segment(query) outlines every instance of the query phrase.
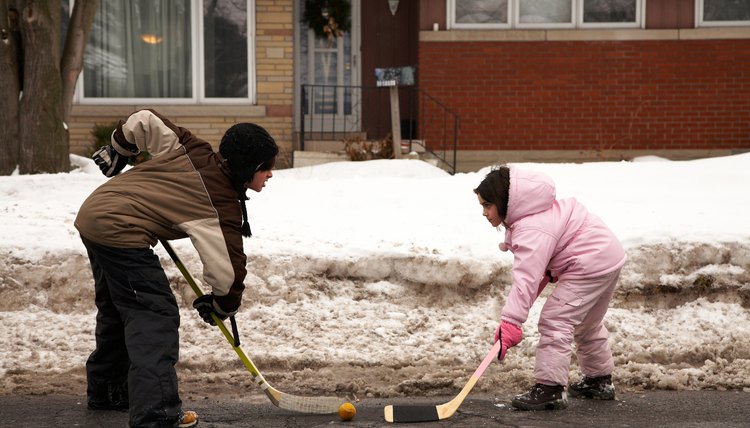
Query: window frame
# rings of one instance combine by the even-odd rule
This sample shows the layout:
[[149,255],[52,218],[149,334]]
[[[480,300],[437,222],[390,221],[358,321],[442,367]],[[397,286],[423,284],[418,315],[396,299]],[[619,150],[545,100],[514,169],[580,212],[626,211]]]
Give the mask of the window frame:
[[703,16],[704,6],[705,0],[695,0],[695,19],[696,27],[745,27],[750,26],[750,20],[724,21],[705,21]]
[[[205,56],[203,13],[204,0],[189,0],[191,11],[191,50],[192,96],[188,98],[142,97],[115,98],[111,97],[86,97],[84,93],[84,72],[80,73],[76,86],[74,103],[82,105],[122,105],[145,104],[185,105],[255,105],[257,94],[255,45],[256,39],[255,0],[245,0],[247,11],[247,59],[248,93],[246,97],[228,98],[205,97]],[[71,4],[70,9],[72,13],[74,0],[70,0]]]
[[455,8],[456,4],[456,0],[446,0],[446,6],[448,13],[448,29],[467,29],[471,30],[490,29],[494,30],[501,29],[621,29],[644,28],[645,22],[645,0],[636,0],[636,18],[635,22],[601,23],[583,23],[583,0],[571,0],[572,4],[571,10],[572,18],[570,23],[519,23],[520,7],[520,0],[508,0],[508,15],[509,19],[507,24],[476,24],[456,23]]
[[644,28],[645,18],[645,9],[644,4],[646,0],[635,0],[636,2],[635,22],[602,23],[587,23],[583,22],[584,16],[584,0],[573,0],[579,2],[579,8],[577,16],[578,23],[578,27],[584,29],[594,29],[625,28]]
[[509,3],[513,3],[512,9],[514,10],[512,24],[514,24],[515,28],[522,29],[574,29],[576,25],[576,4],[579,0],[569,0],[571,4],[571,13],[569,22],[559,23],[520,23],[520,2],[523,0],[509,0]]
[[448,29],[454,28],[455,29],[508,29],[512,28],[512,4],[515,0],[507,0],[507,9],[506,14],[508,18],[508,23],[480,23],[476,24],[456,23],[456,15],[455,0],[447,0],[448,20]]

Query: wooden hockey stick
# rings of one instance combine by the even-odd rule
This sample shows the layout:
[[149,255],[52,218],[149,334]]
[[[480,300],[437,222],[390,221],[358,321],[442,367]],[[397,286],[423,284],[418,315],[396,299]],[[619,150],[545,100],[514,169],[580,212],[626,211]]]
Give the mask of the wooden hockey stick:
[[[216,314],[212,314],[213,319],[253,378],[254,382],[262,389],[273,404],[278,407],[286,410],[314,414],[328,414],[337,413],[340,405],[345,401],[334,397],[312,397],[296,396],[279,391],[269,384],[254,364],[246,355],[239,345],[235,345],[235,340],[222,321]],[[171,246],[166,240],[160,240],[163,246],[197,296],[203,296],[202,291]]]
[[497,356],[500,350],[501,342],[497,341],[457,396],[448,402],[434,406],[423,405],[407,406],[399,406],[389,405],[384,408],[384,417],[387,422],[421,422],[436,421],[446,419],[453,415],[490,364]]

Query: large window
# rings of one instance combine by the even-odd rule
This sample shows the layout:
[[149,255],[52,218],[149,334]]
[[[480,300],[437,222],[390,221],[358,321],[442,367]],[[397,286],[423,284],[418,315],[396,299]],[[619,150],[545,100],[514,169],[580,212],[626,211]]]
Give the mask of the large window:
[[595,28],[599,27],[610,28],[632,28],[641,26],[641,8],[644,0],[450,0],[451,28]]
[[697,0],[699,22],[701,26],[745,26],[750,25],[750,0]]
[[161,102],[187,103],[202,102],[252,102],[252,35],[252,0],[102,0],[95,19],[85,52],[81,94],[81,102],[153,102],[156,98]]

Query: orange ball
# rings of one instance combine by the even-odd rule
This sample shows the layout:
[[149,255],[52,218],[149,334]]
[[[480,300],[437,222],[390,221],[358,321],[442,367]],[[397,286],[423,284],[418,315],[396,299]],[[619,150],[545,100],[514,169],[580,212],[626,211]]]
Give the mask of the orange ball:
[[343,421],[348,421],[354,418],[356,414],[356,409],[352,403],[346,402],[341,405],[338,410],[338,414]]

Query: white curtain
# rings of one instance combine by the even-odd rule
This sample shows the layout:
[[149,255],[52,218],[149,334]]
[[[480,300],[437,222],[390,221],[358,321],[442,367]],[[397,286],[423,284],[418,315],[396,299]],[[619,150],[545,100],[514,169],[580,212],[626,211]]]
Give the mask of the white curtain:
[[192,98],[192,62],[190,6],[190,0],[102,0],[88,42],[84,59],[84,96],[94,98]]

